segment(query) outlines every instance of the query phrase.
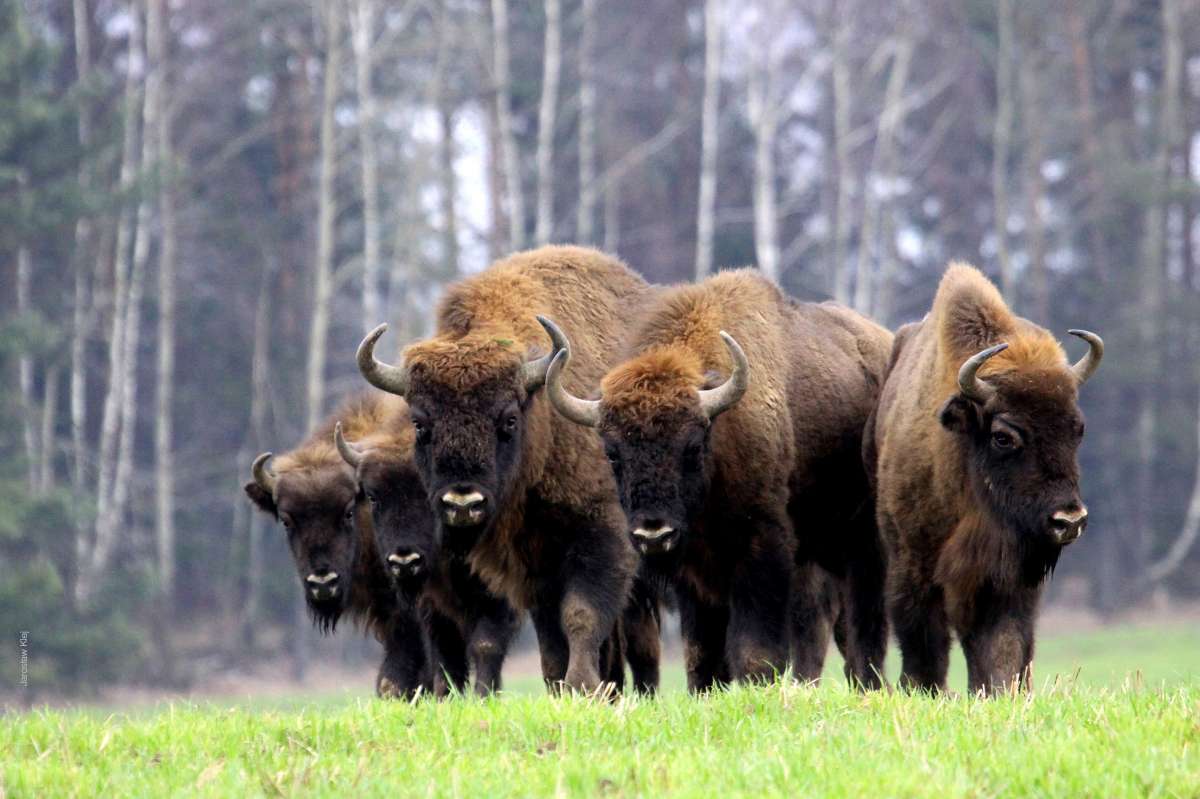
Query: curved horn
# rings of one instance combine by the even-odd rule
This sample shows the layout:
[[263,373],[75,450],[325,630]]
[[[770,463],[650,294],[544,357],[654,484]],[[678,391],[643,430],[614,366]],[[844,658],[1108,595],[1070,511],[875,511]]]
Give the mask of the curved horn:
[[562,385],[562,372],[571,356],[568,348],[559,351],[552,360],[546,375],[547,395],[551,403],[559,413],[572,422],[587,427],[597,427],[601,421],[600,400],[584,400],[570,394]]
[[277,477],[269,468],[268,463],[273,456],[272,452],[264,452],[256,457],[252,465],[252,477],[259,487],[273,496],[277,483]]
[[1072,366],[1072,370],[1079,385],[1085,383],[1095,372],[1099,366],[1104,354],[1104,344],[1101,337],[1089,331],[1080,329],[1071,329],[1067,332],[1085,341],[1090,345],[1089,352]]
[[976,374],[985,361],[1009,347],[1007,343],[1002,343],[983,350],[967,359],[962,365],[958,373],[958,383],[961,393],[968,398],[981,403],[986,402],[994,393],[995,389],[978,380]]
[[700,391],[699,395],[701,410],[711,420],[738,402],[747,390],[749,379],[749,362],[743,350],[733,337],[724,331],[720,331],[720,335],[729,351],[734,364],[732,373],[724,383],[714,388]]
[[394,366],[384,363],[375,358],[374,353],[375,346],[378,340],[389,327],[386,323],[378,326],[365,337],[358,347],[356,358],[359,369],[365,379],[375,387],[398,396],[404,396],[408,386],[408,376],[406,368]]
[[530,393],[545,383],[548,369],[554,357],[559,350],[569,349],[569,341],[560,328],[553,321],[539,314],[536,318],[550,337],[552,342],[551,351],[542,357],[526,362],[523,367],[523,375],[526,391]]
[[353,468],[357,469],[362,461],[362,453],[357,447],[346,440],[343,434],[341,422],[336,422],[334,434],[335,444],[339,453],[344,461]]

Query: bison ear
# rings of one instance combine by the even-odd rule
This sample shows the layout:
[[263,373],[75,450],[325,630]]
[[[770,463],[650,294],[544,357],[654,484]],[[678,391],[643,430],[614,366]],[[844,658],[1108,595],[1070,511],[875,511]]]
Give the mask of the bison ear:
[[272,516],[277,515],[277,510],[272,495],[261,487],[257,482],[252,480],[248,482],[244,485],[244,490],[246,494],[255,505],[262,511]]
[[956,394],[946,401],[939,413],[939,421],[944,428],[953,432],[965,433],[969,432],[975,427],[977,420],[977,410],[974,403],[960,394]]

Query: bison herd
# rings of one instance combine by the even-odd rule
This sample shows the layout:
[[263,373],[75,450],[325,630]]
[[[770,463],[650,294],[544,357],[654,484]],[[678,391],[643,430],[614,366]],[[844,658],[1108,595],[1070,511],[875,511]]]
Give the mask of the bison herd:
[[1040,592],[1063,547],[1079,537],[1086,525],[1076,455],[1084,431],[1077,390],[1099,366],[1104,345],[1094,333],[1072,330],[1090,349],[1073,365],[1051,333],[1011,313],[992,284],[972,266],[950,265],[925,318],[892,333],[856,312],[832,303],[798,303],[755,270],[726,271],[695,285],[654,286],[613,257],[586,248],[554,246],[517,254],[449,287],[438,308],[435,335],[406,346],[392,364],[376,355],[382,325],[359,345],[357,365],[371,387],[341,407],[293,451],[256,458],[245,493],[284,527],[311,616],[326,631],[345,616],[374,633],[386,651],[375,685],[380,696],[446,695],[472,685],[481,696],[499,690],[505,656],[525,612],[533,620],[546,686],[589,692],[623,687],[627,664],[637,692],[654,693],[658,684],[661,605],[669,599],[679,610],[689,689],[700,692],[733,680],[765,682],[790,670],[800,680],[818,679],[832,633],[853,686],[882,687],[889,625],[902,649],[902,687],[944,692],[952,635],[962,643],[973,693],[1028,684]]

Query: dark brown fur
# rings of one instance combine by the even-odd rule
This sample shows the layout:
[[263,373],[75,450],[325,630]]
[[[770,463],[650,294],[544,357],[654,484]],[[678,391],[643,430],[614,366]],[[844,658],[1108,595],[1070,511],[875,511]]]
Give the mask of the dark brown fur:
[[[951,632],[961,639],[968,659],[970,690],[992,690],[1026,680],[1033,653],[1033,631],[1042,583],[1062,549],[1045,534],[1045,522],[1056,509],[1080,507],[1075,453],[1082,435],[1075,378],[1061,346],[1049,332],[1011,313],[990,281],[968,265],[951,265],[941,283],[930,314],[921,322],[904,326],[897,335],[889,374],[863,453],[877,480],[879,526],[889,549],[889,609],[904,656],[903,684],[930,690],[944,690]],[[956,374],[966,358],[1001,341],[1010,347],[985,363],[978,376],[998,391],[985,405],[960,395]],[[1008,421],[1022,429],[1019,448],[1005,447],[1006,438],[992,439]]]
[[442,543],[463,552],[472,569],[492,590],[533,615],[547,683],[592,690],[602,681],[601,647],[618,645],[615,622],[627,602],[637,562],[622,532],[623,519],[596,436],[561,419],[548,406],[540,390],[528,393],[520,376],[523,362],[549,351],[551,343],[534,318],[538,313],[554,319],[569,332],[575,331],[576,380],[595,382],[609,365],[628,315],[648,292],[648,285],[620,262],[596,251],[577,247],[546,247],[505,258],[481,274],[450,286],[439,307],[436,336],[408,347],[404,357],[411,377],[407,397],[424,433],[418,436],[416,461],[435,510],[444,492],[464,485],[488,495],[488,521],[471,528],[445,528]]
[[[849,615],[848,674],[862,684],[877,685],[886,640],[881,591],[883,569],[866,479],[860,459],[861,433],[882,379],[891,340],[890,333],[842,306],[793,303],[756,270],[726,271],[700,284],[663,290],[648,307],[624,347],[624,361],[603,377],[600,431],[612,462],[630,527],[672,527],[679,540],[656,549],[640,540],[652,570],[666,577],[676,589],[687,646],[689,686],[698,691],[727,678],[764,678],[784,668],[790,626],[796,662],[806,679],[819,675],[834,607],[814,564],[845,581]],[[700,410],[698,390],[723,382],[733,365],[718,332],[728,331],[743,347],[751,365],[749,388],[741,401],[710,422]],[[798,579],[796,607],[788,608],[791,581]]]
[[[288,523],[284,526],[311,616],[322,630],[331,633],[343,616],[375,636],[385,646],[385,657],[375,684],[379,695],[411,696],[433,687],[427,641],[415,613],[397,603],[386,573],[382,570],[368,513],[355,502],[354,475],[333,446],[333,427],[339,419],[350,435],[365,435],[381,426],[404,405],[401,400],[381,392],[369,391],[347,402],[298,446],[268,463],[278,482],[273,496],[252,480],[245,485],[245,492],[260,510]],[[304,578],[315,570],[338,572],[338,596],[322,600],[314,599]],[[353,506],[355,518],[347,520],[342,515]]]

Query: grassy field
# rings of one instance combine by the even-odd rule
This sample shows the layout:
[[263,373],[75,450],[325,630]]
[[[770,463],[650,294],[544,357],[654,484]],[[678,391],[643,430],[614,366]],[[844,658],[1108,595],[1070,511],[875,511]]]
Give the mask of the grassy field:
[[[991,700],[851,693],[833,679],[814,689],[788,683],[762,688],[738,687],[695,700],[679,689],[678,669],[670,670],[663,695],[655,700],[622,699],[611,704],[574,697],[547,699],[526,680],[502,698],[407,704],[346,696],[287,706],[174,703],[128,716],[82,711],[42,711],[0,719],[0,796],[98,795],[517,796],[545,795],[692,796],[1200,796],[1200,632],[1192,627],[1122,629],[1049,639],[1041,645],[1035,695]],[[951,678],[962,690],[962,671]]]

